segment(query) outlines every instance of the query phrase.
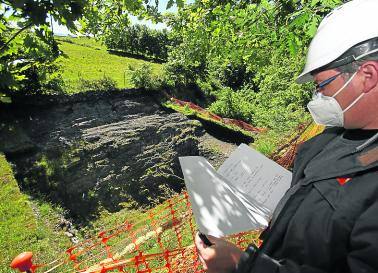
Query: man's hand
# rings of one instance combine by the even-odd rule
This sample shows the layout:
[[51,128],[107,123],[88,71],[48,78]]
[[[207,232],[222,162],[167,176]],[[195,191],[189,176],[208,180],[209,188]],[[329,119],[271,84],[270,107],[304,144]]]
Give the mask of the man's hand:
[[227,241],[223,239],[217,238],[209,235],[207,236],[213,245],[207,247],[200,238],[197,233],[195,240],[195,244],[198,250],[199,255],[200,259],[203,264],[205,270],[207,270],[207,273],[228,273],[233,272],[243,252],[238,247]]

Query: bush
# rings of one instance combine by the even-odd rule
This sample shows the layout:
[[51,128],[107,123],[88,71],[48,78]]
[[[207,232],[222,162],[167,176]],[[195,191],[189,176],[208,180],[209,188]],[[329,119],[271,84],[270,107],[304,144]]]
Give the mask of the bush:
[[299,57],[295,58],[286,56],[277,53],[272,55],[271,63],[258,71],[254,81],[258,83],[259,90],[256,94],[254,109],[255,115],[255,125],[265,127],[282,132],[287,132],[297,127],[301,123],[305,122],[310,116],[306,113],[305,107],[311,96],[311,91],[312,85],[300,85],[295,82],[295,78],[302,66],[303,58]]
[[301,56],[293,61],[294,57],[286,57],[278,53],[271,56],[271,63],[260,69],[256,74],[253,80],[253,85],[245,85],[241,88],[234,90],[229,87],[218,87],[218,91],[212,84],[202,84],[201,86],[207,88],[215,97],[215,101],[210,106],[210,110],[219,115],[232,118],[244,120],[258,127],[267,128],[281,134],[285,134],[296,128],[299,124],[309,120],[309,116],[306,112],[305,107],[310,98],[312,85],[299,85],[295,83],[295,75],[297,75],[302,63]]
[[210,105],[210,111],[222,116],[237,119],[243,120],[253,124],[254,122],[254,101],[255,95],[254,91],[247,86],[242,89],[237,91],[232,90],[229,86],[218,91],[216,95],[216,101]]
[[159,77],[153,75],[152,73],[152,69],[151,65],[147,64],[144,64],[138,68],[134,69],[136,68],[129,66],[129,68],[132,72],[131,78],[131,82],[133,83],[136,88],[142,88],[146,90],[158,90],[161,86],[161,80],[157,78]]

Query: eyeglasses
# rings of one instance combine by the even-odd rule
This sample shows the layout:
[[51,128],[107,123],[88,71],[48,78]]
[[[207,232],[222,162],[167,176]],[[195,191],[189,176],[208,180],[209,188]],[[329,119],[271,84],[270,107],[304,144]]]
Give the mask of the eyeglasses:
[[313,95],[315,95],[321,91],[325,86],[329,84],[333,81],[344,72],[339,72],[339,73],[323,81],[316,85],[316,89],[314,90]]

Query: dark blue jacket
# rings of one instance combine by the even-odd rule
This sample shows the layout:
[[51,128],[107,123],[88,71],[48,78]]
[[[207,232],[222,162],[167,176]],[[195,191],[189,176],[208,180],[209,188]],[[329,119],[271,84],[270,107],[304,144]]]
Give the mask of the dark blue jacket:
[[[288,197],[273,225],[267,228],[262,235],[263,243],[257,255],[245,255],[241,260],[237,268],[237,273],[349,273],[378,273],[378,143],[374,143],[360,152],[356,152],[352,149],[346,153],[343,151],[337,160],[317,157],[324,147],[340,135],[345,130],[338,128],[329,129],[303,144],[299,150],[294,165],[292,186],[297,185],[297,191]],[[352,178],[345,184],[343,178]],[[313,166],[309,172],[309,165]]]

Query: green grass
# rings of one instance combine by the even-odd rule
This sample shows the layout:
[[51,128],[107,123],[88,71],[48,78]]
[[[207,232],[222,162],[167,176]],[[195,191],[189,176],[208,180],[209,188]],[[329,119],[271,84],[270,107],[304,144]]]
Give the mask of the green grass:
[[273,130],[269,130],[267,131],[262,133],[257,136],[253,144],[252,145],[256,150],[263,154],[267,156],[269,156],[273,153],[282,145],[283,141],[283,137],[280,133]]
[[99,50],[106,50],[106,46],[99,41],[96,40],[96,39],[88,37],[77,37],[73,38],[73,37],[66,36],[64,37],[57,37],[57,40],[60,41],[69,43],[83,46]]
[[58,220],[57,209],[52,207],[50,204],[37,201],[31,201],[27,195],[21,193],[10,166],[6,160],[4,155],[0,153],[0,272],[10,272],[9,265],[14,257],[20,253],[26,251],[32,251],[34,254],[33,262],[37,263],[53,261],[70,245],[69,239],[60,231],[54,230]]
[[57,38],[60,48],[67,57],[62,56],[58,58],[57,62],[61,68],[63,79],[67,88],[67,93],[73,93],[80,92],[80,83],[82,79],[89,80],[98,80],[108,76],[115,81],[118,88],[130,88],[134,87],[131,81],[131,71],[129,67],[136,69],[145,64],[151,64],[153,74],[157,75],[161,73],[162,65],[158,64],[136,59],[114,55],[107,52],[106,47],[92,38],[84,38],[86,37],[74,38],[65,37],[63,38]]

